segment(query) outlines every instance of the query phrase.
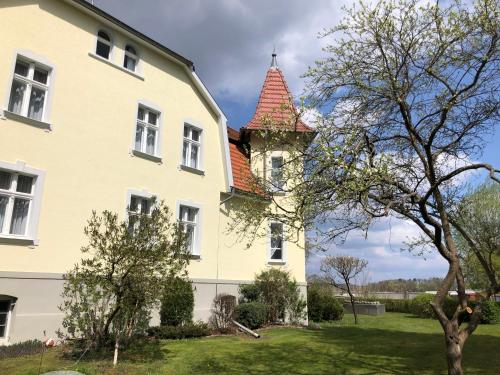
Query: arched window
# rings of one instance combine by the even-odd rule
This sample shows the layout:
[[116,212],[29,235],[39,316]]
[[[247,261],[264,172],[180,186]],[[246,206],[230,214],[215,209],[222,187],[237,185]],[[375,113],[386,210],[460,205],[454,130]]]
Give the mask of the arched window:
[[112,44],[111,39],[108,34],[102,31],[99,31],[98,34],[97,38],[96,53],[97,55],[106,59],[109,59]]
[[125,48],[124,62],[123,66],[127,69],[131,71],[135,71],[137,64],[138,59],[137,54],[135,49],[129,45],[128,44]]

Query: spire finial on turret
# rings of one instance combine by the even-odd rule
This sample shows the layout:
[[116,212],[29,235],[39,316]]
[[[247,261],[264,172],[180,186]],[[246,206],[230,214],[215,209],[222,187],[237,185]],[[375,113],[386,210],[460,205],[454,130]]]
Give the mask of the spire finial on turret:
[[275,47],[273,46],[272,60],[271,64],[271,68],[277,69],[278,68],[276,56],[277,56],[275,51]]

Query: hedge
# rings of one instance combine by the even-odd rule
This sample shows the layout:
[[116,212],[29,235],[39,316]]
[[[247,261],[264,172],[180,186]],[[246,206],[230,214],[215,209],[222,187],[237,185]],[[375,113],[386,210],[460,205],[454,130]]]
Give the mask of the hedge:
[[265,304],[257,302],[251,302],[247,303],[241,303],[235,307],[235,320],[248,328],[253,329],[260,328],[266,322],[267,312],[267,307]]
[[308,290],[307,298],[308,314],[309,320],[317,322],[326,321],[341,320],[343,317],[344,311],[342,303],[331,295],[326,291],[319,290],[319,289],[312,288]]
[[166,285],[164,295],[162,296],[160,314],[161,325],[172,326],[181,326],[192,322],[193,311],[194,307],[194,294],[192,288],[191,281],[179,278],[174,278]]
[[38,353],[44,350],[44,343],[41,341],[36,339],[34,340],[30,340],[21,342],[7,346],[0,346],[0,359],[15,357],[34,354]]
[[149,336],[161,339],[183,339],[201,337],[210,335],[211,331],[207,323],[201,322],[196,323],[190,323],[180,326],[170,326],[166,325],[156,326],[148,328],[147,332]]

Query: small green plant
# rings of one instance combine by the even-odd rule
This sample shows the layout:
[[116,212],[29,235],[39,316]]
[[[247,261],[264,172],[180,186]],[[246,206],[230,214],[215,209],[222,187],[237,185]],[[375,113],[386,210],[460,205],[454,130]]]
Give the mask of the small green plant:
[[493,301],[484,301],[481,306],[481,323],[486,324],[494,324],[500,322],[500,308],[499,304]]
[[247,327],[251,329],[254,329],[262,327],[265,324],[267,316],[267,307],[264,303],[257,302],[240,303],[235,309],[235,320]]
[[161,303],[160,315],[161,325],[174,326],[184,325],[192,322],[194,303],[194,295],[191,282],[186,279],[177,277],[165,285],[165,289]]

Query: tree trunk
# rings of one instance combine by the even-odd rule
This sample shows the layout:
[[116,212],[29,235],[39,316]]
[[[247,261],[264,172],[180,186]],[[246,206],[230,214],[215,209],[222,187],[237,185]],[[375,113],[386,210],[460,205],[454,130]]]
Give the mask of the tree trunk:
[[462,364],[461,365],[462,357],[462,348],[459,337],[458,325],[452,324],[445,331],[446,353],[448,369],[448,375],[463,375]]
[[119,342],[118,333],[115,340],[114,357],[113,362],[113,366],[116,366],[118,361],[118,360]]
[[350,296],[351,304],[353,312],[355,323],[356,324],[358,324],[357,314],[355,308],[354,297],[353,299],[352,293]]

